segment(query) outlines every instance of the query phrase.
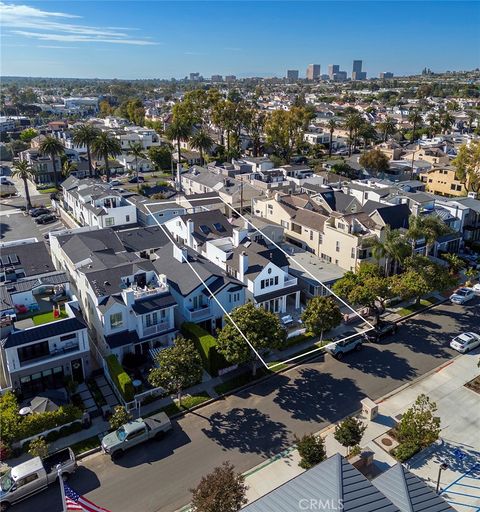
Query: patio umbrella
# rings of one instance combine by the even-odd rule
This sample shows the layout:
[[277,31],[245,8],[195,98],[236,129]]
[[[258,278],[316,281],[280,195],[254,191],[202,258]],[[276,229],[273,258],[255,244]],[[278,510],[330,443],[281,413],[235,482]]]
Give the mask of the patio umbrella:
[[38,396],[32,399],[30,404],[30,408],[33,414],[34,413],[51,412],[57,410],[58,406],[53,401],[46,397]]

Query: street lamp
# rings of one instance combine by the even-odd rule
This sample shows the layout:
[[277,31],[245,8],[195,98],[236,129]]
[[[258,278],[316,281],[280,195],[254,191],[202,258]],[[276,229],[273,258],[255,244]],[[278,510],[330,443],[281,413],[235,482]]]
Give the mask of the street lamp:
[[448,469],[448,465],[445,463],[441,463],[439,467],[437,482],[436,487],[436,493],[438,493],[440,484],[440,479],[442,470],[444,470]]

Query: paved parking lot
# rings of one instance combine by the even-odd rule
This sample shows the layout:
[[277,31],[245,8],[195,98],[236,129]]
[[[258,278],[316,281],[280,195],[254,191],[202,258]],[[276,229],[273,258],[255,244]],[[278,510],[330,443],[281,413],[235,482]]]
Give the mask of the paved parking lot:
[[63,223],[59,220],[53,223],[43,225],[35,223],[33,219],[17,208],[6,205],[2,205],[0,209],[0,242],[5,242],[35,237],[40,241],[44,239],[44,235],[51,231],[55,231],[64,227]]

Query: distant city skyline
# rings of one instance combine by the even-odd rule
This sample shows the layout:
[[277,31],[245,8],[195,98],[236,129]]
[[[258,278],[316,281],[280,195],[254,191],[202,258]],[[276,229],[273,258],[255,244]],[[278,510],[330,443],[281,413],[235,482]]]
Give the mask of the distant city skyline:
[[[14,2],[0,2],[1,43],[2,47],[1,75],[94,78],[182,78],[195,71],[206,78],[217,75],[284,77],[287,69],[300,70],[301,78],[310,62],[319,64],[324,71],[334,62],[351,75],[353,60],[360,59],[369,78],[387,70],[398,76],[420,73],[425,66],[436,72],[474,69],[480,66],[480,39],[478,35],[480,20],[480,4],[476,2],[429,1],[425,2],[254,2],[255,9],[242,9],[242,1],[223,2],[99,1],[78,2],[36,1],[21,0]],[[278,27],[288,27],[279,38]]]

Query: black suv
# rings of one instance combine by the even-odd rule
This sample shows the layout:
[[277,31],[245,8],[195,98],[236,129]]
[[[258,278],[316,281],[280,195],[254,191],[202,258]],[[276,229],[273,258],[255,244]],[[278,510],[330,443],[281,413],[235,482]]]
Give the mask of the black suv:
[[380,321],[375,327],[375,328],[369,331],[364,334],[366,341],[373,342],[378,342],[383,338],[390,335],[395,334],[399,326],[395,322],[385,321]]

